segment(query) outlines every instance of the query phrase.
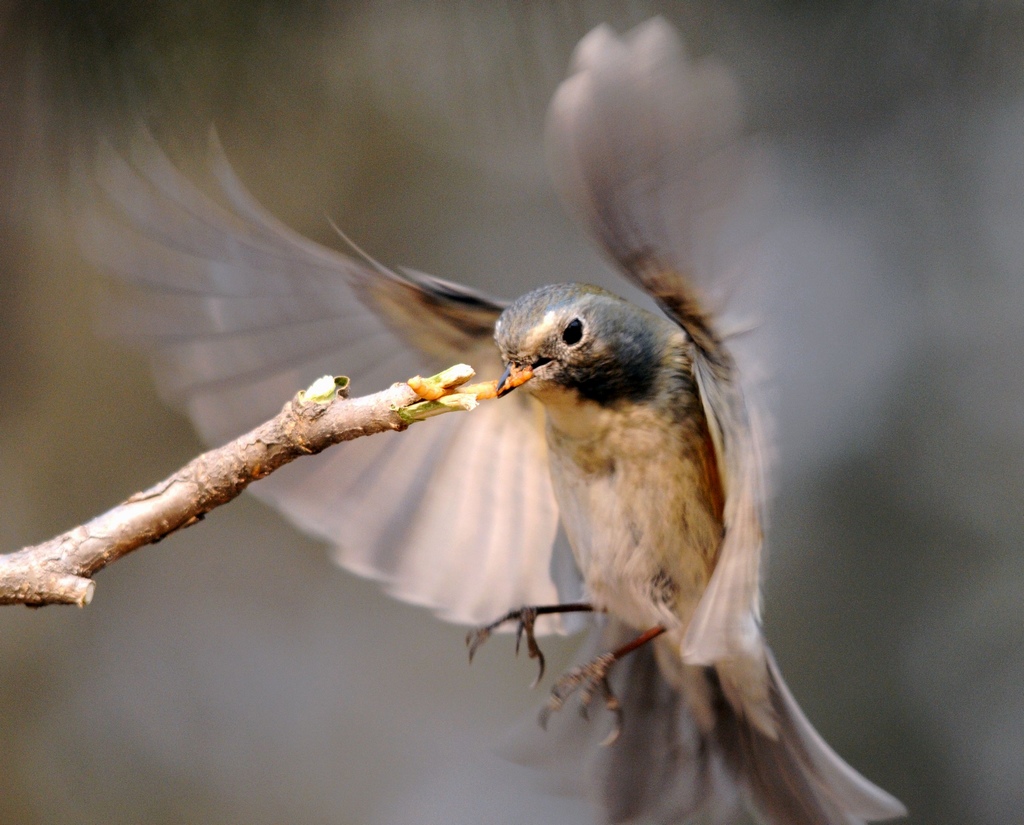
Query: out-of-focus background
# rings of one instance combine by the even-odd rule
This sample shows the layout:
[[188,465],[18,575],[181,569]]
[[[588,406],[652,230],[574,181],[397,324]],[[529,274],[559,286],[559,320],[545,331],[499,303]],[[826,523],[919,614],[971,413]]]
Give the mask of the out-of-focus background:
[[[545,175],[540,143],[544,109],[578,38],[602,20],[623,29],[661,10],[679,27],[692,53],[715,55],[735,70],[765,163],[747,259],[770,286],[764,312],[776,451],[766,606],[766,630],[796,696],[824,736],[846,759],[907,803],[914,824],[1024,822],[1024,378],[1024,12],[1016,4],[891,2],[472,3],[159,0],[145,4],[7,2],[0,13],[0,546],[10,551],[75,525],[165,475],[202,448],[186,421],[157,399],[144,357],[96,328],[102,275],[82,259],[69,226],[68,188],[87,163],[97,133],[123,140],[142,121],[179,157],[199,159],[212,122],[242,179],[277,216],[309,236],[334,245],[328,215],[377,258],[481,286],[507,298],[554,279],[616,281],[560,209]],[[326,551],[247,496],[189,530],[104,570],[91,607],[0,610],[0,821],[14,823],[500,823],[592,821],[587,802],[542,795],[529,772],[491,753],[506,728],[535,706],[532,663],[513,660],[509,639],[497,639],[467,668],[462,629],[446,625],[332,566]],[[564,639],[547,645],[556,671],[573,649]]]

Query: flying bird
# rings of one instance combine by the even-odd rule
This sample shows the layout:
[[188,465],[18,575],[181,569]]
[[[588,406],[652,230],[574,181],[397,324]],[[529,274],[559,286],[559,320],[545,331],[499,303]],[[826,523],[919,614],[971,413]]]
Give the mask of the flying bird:
[[[277,221],[249,194],[215,144],[211,161],[220,197],[205,194],[174,166],[151,139],[138,141],[128,159],[108,148],[101,153],[98,181],[114,211],[91,210],[80,234],[92,257],[137,289],[118,311],[126,328],[150,345],[163,393],[186,409],[207,440],[220,441],[257,422],[316,374],[343,369],[365,388],[462,359],[501,375],[499,396],[469,415],[447,416],[405,433],[365,439],[278,472],[254,488],[303,529],[334,543],[343,566],[379,580],[398,598],[430,607],[447,620],[469,624],[472,650],[505,624],[525,636],[531,654],[543,661],[536,636],[564,629],[582,613],[596,617],[584,661],[556,682],[543,714],[547,719],[575,694],[586,710],[596,696],[618,718],[602,748],[590,734],[597,722],[574,719],[564,758],[594,753],[592,780],[607,821],[732,821],[741,803],[771,825],[843,825],[902,816],[905,808],[838,757],[808,723],[783,681],[761,630],[759,581],[763,538],[763,482],[757,418],[713,301],[717,275],[696,252],[706,216],[727,202],[742,167],[735,150],[741,124],[735,79],[717,62],[689,60],[670,25],[657,17],[621,37],[601,26],[583,39],[549,109],[546,142],[555,181],[569,209],[627,279],[651,295],[661,312],[650,312],[598,287],[575,283],[541,287],[507,304],[424,273],[392,269],[315,244]],[[560,520],[569,542],[557,541]]]

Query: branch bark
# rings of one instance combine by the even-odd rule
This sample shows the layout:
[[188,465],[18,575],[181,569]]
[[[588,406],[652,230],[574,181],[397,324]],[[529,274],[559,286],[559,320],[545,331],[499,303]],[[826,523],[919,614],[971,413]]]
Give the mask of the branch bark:
[[141,546],[156,543],[174,532],[197,523],[213,509],[234,499],[250,484],[301,456],[316,454],[337,443],[386,431],[401,431],[417,421],[448,411],[472,409],[478,399],[490,396],[489,384],[453,390],[468,381],[474,371],[463,364],[425,380],[418,377],[379,393],[351,400],[346,397],[347,379],[327,379],[326,391],[322,379],[287,403],[277,416],[225,445],[202,454],[164,480],[92,520],[40,544],[0,556],[0,604],[48,605],[57,604],[88,605],[96,588],[92,577],[106,566]]

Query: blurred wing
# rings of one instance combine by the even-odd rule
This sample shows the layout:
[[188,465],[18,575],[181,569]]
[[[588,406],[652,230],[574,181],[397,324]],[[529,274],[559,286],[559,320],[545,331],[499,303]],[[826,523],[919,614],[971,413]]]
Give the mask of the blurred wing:
[[[151,137],[143,134],[133,148],[130,162],[104,146],[96,179],[113,209],[95,203],[85,210],[80,235],[90,257],[130,287],[107,303],[112,328],[150,348],[160,389],[167,399],[186,410],[207,442],[222,443],[277,413],[284,401],[321,374],[346,372],[359,392],[372,392],[415,374],[430,374],[457,361],[468,361],[485,374],[497,375],[501,365],[490,337],[502,305],[460,286],[414,272],[400,274],[359,262],[307,240],[273,218],[246,191],[216,144],[210,161],[220,187],[217,200],[201,191],[172,164]],[[562,560],[551,558],[558,515],[548,476],[544,440],[532,402],[522,397],[483,405],[470,415],[448,415],[404,432],[360,440],[288,466],[251,488],[280,509],[299,527],[336,545],[340,563],[360,574],[381,579],[396,597],[431,607],[448,620],[478,624],[520,604],[558,601],[552,570],[567,570]]]
[[708,664],[730,658],[763,657],[764,648],[760,630],[760,567],[763,542],[762,522],[763,484],[757,424],[746,405],[734,371],[699,356],[695,360],[695,368],[702,404],[712,437],[725,491],[724,534],[714,572],[691,620],[683,646],[683,659],[694,664]]
[[548,112],[547,149],[556,186],[571,210],[633,281],[654,296],[670,314],[685,319],[703,308],[723,312],[730,285],[715,254],[714,236],[731,215],[752,171],[750,148],[740,139],[741,115],[737,85],[730,71],[710,58],[690,62],[670,24],[656,17],[620,38],[607,25],[596,28],[582,40],[575,51],[572,74],[557,90]]
[[762,488],[760,456],[755,429],[740,386],[734,362],[724,347],[708,311],[712,301],[721,302],[724,285],[718,281],[706,236],[714,232],[736,197],[749,160],[739,140],[739,101],[735,82],[727,70],[711,61],[690,62],[670,25],[656,17],[619,39],[607,26],[593,30],[576,48],[573,74],[558,88],[548,114],[547,146],[556,183],[569,207],[633,282],[644,288],[694,341],[694,366],[725,489],[725,533],[715,571],[693,619],[683,648],[687,662],[707,664],[741,651],[760,655],[758,626]]

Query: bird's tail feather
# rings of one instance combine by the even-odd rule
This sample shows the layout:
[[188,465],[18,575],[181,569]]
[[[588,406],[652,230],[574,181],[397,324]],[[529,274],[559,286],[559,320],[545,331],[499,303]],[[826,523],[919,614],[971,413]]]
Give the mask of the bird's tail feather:
[[[777,737],[770,737],[732,711],[725,701],[720,702],[714,736],[754,807],[765,820],[773,825],[842,825],[890,819],[905,815],[906,811],[899,801],[863,777],[836,754],[810,724],[786,686],[773,656],[767,651],[770,699],[777,724]],[[714,683],[718,678],[710,671],[709,676]]]
[[[713,725],[699,724],[690,709],[693,705],[662,676],[653,646],[647,645],[619,662],[612,671],[612,687],[621,703],[624,722],[620,736],[611,746],[601,747],[611,721],[595,707],[584,720],[571,705],[552,717],[547,731],[540,730],[533,719],[521,726],[502,750],[511,760],[540,769],[548,789],[592,796],[607,823],[642,821],[663,824],[696,822],[721,824],[738,822],[744,802],[768,825],[852,825],[904,815],[902,804],[858,774],[829,748],[809,723],[787,689],[771,654],[767,653],[771,699],[779,733],[774,739],[731,708],[712,667],[695,671],[714,710]],[[636,635],[634,631],[610,620],[602,629],[593,633],[580,659],[586,660]]]

